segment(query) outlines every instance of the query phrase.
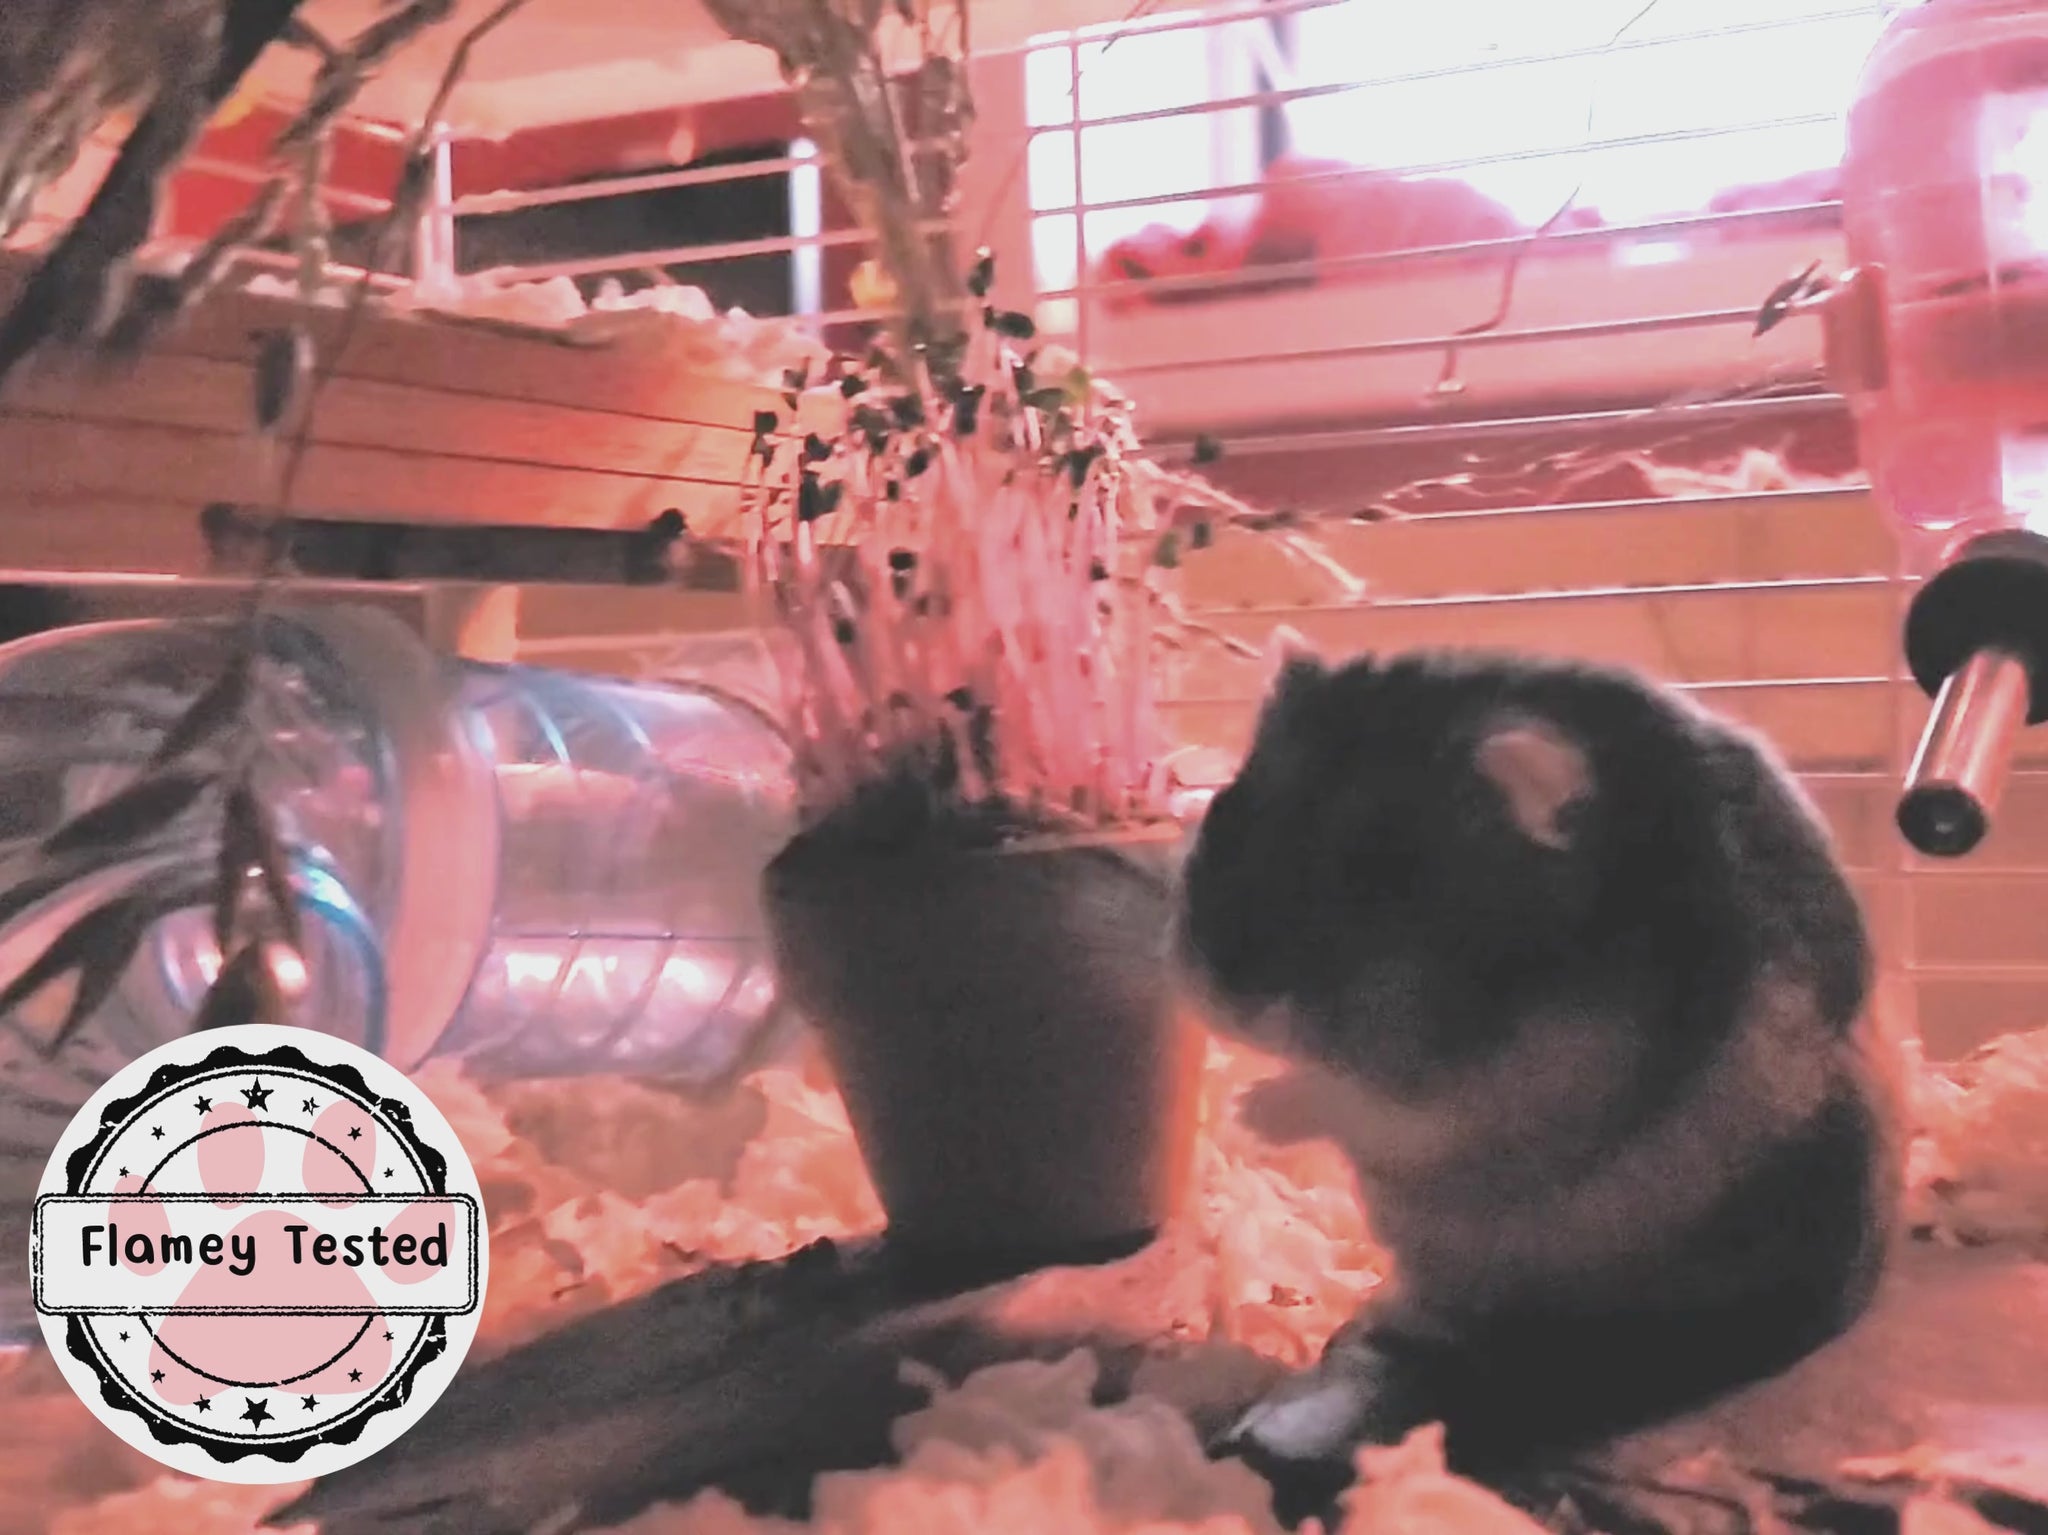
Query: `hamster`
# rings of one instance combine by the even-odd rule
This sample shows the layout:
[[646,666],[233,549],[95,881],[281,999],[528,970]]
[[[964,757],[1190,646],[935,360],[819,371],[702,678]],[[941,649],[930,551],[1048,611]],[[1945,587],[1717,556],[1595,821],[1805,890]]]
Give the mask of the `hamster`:
[[1282,662],[1240,772],[1213,800],[1182,871],[1176,959],[1219,1030],[1289,1061],[1294,1070],[1250,1096],[1246,1118],[1269,1138],[1330,1138],[1354,1166],[1371,1228],[1389,1254],[1391,1275],[1310,1370],[1283,1383],[1214,1446],[1325,1497],[1349,1481],[1353,1449],[1441,1421],[1454,1465],[1519,1467],[1661,1419],[1784,1369],[1847,1329],[1866,1310],[1893,1244],[1903,1184],[1904,1055],[1872,1015],[1873,960],[1860,908],[1817,812],[1768,746],[1673,691],[1620,671],[1560,661],[1438,651],[1331,663],[1297,650]]

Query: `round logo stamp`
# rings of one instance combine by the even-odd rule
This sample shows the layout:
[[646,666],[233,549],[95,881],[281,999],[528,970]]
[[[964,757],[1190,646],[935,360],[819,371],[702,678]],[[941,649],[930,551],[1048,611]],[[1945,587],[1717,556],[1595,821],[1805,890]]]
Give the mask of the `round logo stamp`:
[[313,1479],[367,1458],[416,1423],[451,1381],[476,1331],[488,1273],[488,1239],[474,1170],[444,1117],[400,1071],[355,1045],[304,1029],[255,1024],[189,1035],[163,1045],[117,1072],[79,1111],[46,1166],[32,1220],[34,1304],[53,1355],[72,1386],[101,1421],[130,1444],[175,1470],[218,1481],[264,1484]]

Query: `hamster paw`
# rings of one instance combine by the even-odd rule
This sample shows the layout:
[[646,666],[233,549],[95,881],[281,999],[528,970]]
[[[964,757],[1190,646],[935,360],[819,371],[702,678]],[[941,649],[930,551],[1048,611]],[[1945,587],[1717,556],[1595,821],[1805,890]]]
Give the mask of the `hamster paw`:
[[1318,1368],[1288,1380],[1247,1411],[1224,1436],[1225,1441],[1257,1446],[1260,1450],[1284,1460],[1305,1462],[1332,1459],[1348,1462],[1353,1448],[1360,1442],[1373,1417],[1371,1392],[1364,1382]]
[[1272,1484],[1276,1516],[1290,1527],[1311,1516],[1329,1518],[1337,1496],[1354,1481],[1354,1451],[1361,1443],[1382,1441],[1390,1430],[1370,1356],[1335,1355],[1276,1387],[1208,1446],[1213,1458],[1238,1458]]

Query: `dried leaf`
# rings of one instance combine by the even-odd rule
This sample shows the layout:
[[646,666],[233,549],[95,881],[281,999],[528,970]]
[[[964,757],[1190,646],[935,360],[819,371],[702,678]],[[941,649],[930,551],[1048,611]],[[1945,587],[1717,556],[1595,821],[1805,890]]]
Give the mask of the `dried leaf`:
[[236,952],[222,968],[191,1022],[192,1031],[197,1032],[258,1022],[285,1023],[283,1002],[263,944],[251,944]]
[[212,931],[219,950],[226,954],[234,937],[244,889],[257,854],[253,798],[246,782],[238,783],[227,797],[212,892]]
[[55,1034],[44,1044],[44,1054],[54,1055],[98,1012],[128,969],[151,926],[152,914],[141,902],[134,902],[101,909],[116,912],[117,917],[99,937],[105,948],[80,968],[78,980],[66,1015]]
[[256,870],[279,921],[284,939],[293,949],[303,953],[303,931],[295,894],[291,888],[287,857],[268,811],[246,781],[238,783],[228,798],[223,831],[219,883],[215,900],[216,937],[225,952],[232,932],[232,920],[242,886],[252,865]]
[[1774,329],[1788,317],[1796,304],[1826,289],[1829,280],[1821,274],[1821,263],[1815,260],[1799,273],[1779,283],[1766,298],[1758,310],[1753,329],[1753,339],[1760,337]]
[[144,776],[116,795],[66,822],[46,839],[40,851],[50,858],[90,849],[106,851],[122,848],[165,828],[191,807],[211,782],[210,775],[189,769]]
[[252,672],[251,659],[245,651],[237,655],[218,679],[201,693],[165,734],[148,762],[150,770],[170,765],[237,722],[247,699]]
[[35,961],[0,991],[0,1014],[9,1014],[67,974],[78,972],[77,986],[63,1022],[44,1050],[53,1054],[102,1003],[126,969],[150,924],[150,908],[138,897],[129,896],[95,908],[65,929]]
[[967,279],[967,287],[970,294],[977,298],[985,298],[992,288],[995,274],[995,265],[993,253],[985,247],[977,248],[975,261]]
[[259,431],[273,431],[286,416],[303,383],[312,373],[313,353],[311,337],[301,324],[263,334],[259,339],[252,378],[255,425]]

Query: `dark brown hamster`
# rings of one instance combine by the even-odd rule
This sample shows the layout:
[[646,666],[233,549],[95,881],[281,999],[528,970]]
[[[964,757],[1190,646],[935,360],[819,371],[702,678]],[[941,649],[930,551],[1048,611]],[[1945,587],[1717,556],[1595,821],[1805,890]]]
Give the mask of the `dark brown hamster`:
[[1436,652],[1331,665],[1297,652],[1281,667],[1240,774],[1213,802],[1185,867],[1178,951],[1220,1027],[1295,1064],[1248,1105],[1253,1125],[1276,1137],[1334,1139],[1355,1166],[1370,1223],[1391,1257],[1391,1278],[1310,1370],[1254,1408],[1220,1445],[1304,1486],[1348,1480],[1352,1448],[1441,1420],[1454,1465],[1515,1465],[1663,1417],[1790,1366],[1861,1316],[1886,1265],[1902,1191],[1902,1054],[1871,1016],[1872,958],[1860,909],[1815,809],[1767,746],[1673,692],[1626,673],[1556,661]]

